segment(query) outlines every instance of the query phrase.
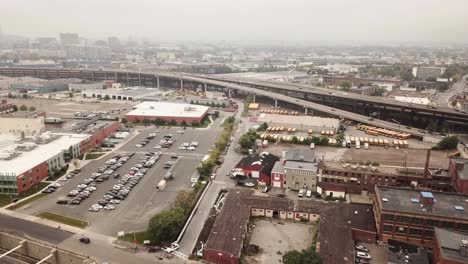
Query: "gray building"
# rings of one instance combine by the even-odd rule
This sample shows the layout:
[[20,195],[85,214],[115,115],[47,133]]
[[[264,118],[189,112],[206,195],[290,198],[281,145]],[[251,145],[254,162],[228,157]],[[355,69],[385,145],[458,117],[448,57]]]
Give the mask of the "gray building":
[[312,163],[292,161],[287,161],[284,165],[284,169],[283,188],[294,190],[298,190],[303,189],[311,190],[314,192],[316,191],[317,177],[317,163]]

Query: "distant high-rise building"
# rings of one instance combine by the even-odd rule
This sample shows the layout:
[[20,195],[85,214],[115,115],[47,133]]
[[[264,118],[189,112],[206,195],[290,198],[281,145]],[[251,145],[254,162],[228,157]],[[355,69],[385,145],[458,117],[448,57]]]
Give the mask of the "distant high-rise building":
[[39,48],[44,49],[53,48],[57,47],[57,42],[56,38],[52,37],[41,37],[37,39],[37,41],[39,44]]
[[85,60],[110,60],[112,55],[110,47],[102,46],[77,45],[70,45],[66,47],[65,46],[66,56],[68,59]]
[[76,33],[60,33],[60,42],[63,48],[64,47],[72,45],[76,45],[79,44],[79,35]]
[[98,41],[94,41],[93,44],[95,46],[108,46],[106,41],[104,40],[96,40]]
[[112,37],[108,37],[108,46],[113,49],[119,49],[121,48],[121,44],[119,38],[114,36],[110,36]]

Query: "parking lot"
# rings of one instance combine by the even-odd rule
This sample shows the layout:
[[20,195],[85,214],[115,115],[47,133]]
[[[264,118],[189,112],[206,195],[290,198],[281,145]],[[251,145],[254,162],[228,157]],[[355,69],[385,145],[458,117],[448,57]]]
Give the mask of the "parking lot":
[[[216,136],[221,129],[218,125],[223,121],[219,118],[207,129],[197,129],[187,128],[183,134],[177,134],[181,127],[163,128],[152,127],[142,128],[139,134],[124,145],[118,150],[91,162],[82,168],[81,172],[66,182],[58,181],[64,185],[45,197],[21,209],[22,212],[34,215],[44,211],[52,212],[88,221],[89,223],[88,229],[108,235],[116,236],[118,231],[138,231],[147,228],[148,220],[156,213],[169,207],[180,190],[192,189],[190,179],[200,161],[208,152],[216,140]],[[119,204],[115,204],[115,210],[107,210],[101,209],[97,212],[89,211],[92,206],[102,199],[105,194],[111,190],[118,181],[122,177],[144,157],[149,152],[157,152],[156,155],[160,155],[159,159],[133,188],[125,199]],[[96,190],[89,195],[80,205],[56,204],[57,200],[66,198],[68,193],[103,166],[112,156],[136,153],[111,175],[108,180],[96,184]],[[173,179],[167,181],[167,187],[163,190],[157,190],[156,187],[170,169],[164,169],[165,165],[169,160],[175,162],[171,170]],[[169,148],[154,149],[155,145],[159,144],[160,140],[167,134],[172,134],[175,141]],[[181,143],[197,141],[199,145],[193,151],[177,149]],[[156,136],[144,147],[135,146],[157,130]],[[120,178],[115,180],[112,175],[119,172]]]

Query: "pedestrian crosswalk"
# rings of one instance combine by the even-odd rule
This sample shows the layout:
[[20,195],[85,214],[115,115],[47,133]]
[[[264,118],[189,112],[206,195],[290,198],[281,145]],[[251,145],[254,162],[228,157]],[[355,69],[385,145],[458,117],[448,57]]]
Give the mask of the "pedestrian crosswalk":
[[188,260],[188,256],[180,252],[176,251],[174,251],[173,254],[178,257],[185,260]]

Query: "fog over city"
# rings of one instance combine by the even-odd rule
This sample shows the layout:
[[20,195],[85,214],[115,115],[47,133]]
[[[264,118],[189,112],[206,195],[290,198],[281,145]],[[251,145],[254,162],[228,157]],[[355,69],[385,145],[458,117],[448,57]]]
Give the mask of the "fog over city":
[[78,32],[85,37],[98,39],[105,36],[112,35],[123,37],[147,38],[156,41],[232,41],[242,43],[274,42],[275,44],[304,42],[309,43],[351,44],[428,43],[455,43],[459,44],[468,42],[468,22],[465,11],[468,7],[468,1],[460,0],[395,0],[391,1],[373,0],[292,0],[288,1],[270,0],[200,0],[196,1],[180,0],[165,1],[157,0],[140,0],[126,1],[104,0],[100,1],[86,0],[71,0],[67,1],[51,0],[32,1],[28,0],[3,0],[0,9],[0,25],[4,34],[17,34],[31,37],[44,36],[55,36],[60,32]]

